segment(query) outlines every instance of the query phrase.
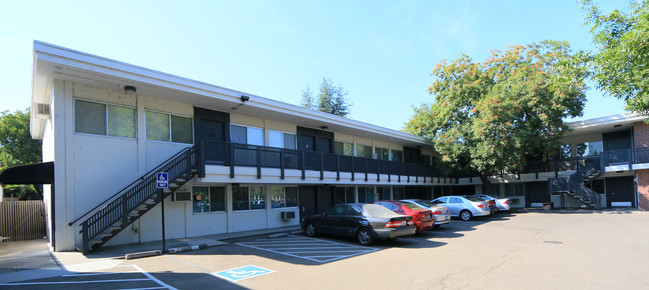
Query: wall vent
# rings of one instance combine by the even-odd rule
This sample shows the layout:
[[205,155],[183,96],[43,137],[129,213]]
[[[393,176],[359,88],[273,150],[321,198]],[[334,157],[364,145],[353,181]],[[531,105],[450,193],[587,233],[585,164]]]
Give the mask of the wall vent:
[[48,104],[39,103],[35,103],[36,112],[35,113],[40,116],[43,117],[49,118],[50,114],[50,105]]

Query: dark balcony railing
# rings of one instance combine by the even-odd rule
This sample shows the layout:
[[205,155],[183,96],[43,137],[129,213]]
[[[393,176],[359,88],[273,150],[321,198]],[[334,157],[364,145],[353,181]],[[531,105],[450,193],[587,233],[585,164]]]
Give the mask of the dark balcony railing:
[[[234,166],[258,167],[258,178],[261,177],[261,168],[278,168],[282,170],[282,179],[284,175],[284,169],[295,169],[303,171],[303,179],[305,170],[321,171],[321,179],[324,171],[337,172],[339,177],[341,172],[352,173],[364,173],[363,179],[371,178],[367,174],[373,174],[372,178],[380,178],[380,174],[386,174],[390,180],[396,177],[396,181],[401,181],[401,176],[416,177],[415,183],[419,181],[420,176],[423,182],[439,176],[439,171],[430,166],[412,163],[407,163],[340,155],[336,154],[278,148],[232,143],[228,142],[200,141],[199,148],[202,163],[208,165],[216,165],[231,166],[230,175],[234,177]],[[204,166],[202,168],[199,176],[204,176]]]

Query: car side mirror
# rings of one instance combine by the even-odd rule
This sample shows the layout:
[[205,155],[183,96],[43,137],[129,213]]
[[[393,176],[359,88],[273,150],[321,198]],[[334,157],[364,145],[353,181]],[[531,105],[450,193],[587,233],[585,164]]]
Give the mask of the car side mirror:
[[322,212],[322,216],[326,216],[327,215],[326,212]]

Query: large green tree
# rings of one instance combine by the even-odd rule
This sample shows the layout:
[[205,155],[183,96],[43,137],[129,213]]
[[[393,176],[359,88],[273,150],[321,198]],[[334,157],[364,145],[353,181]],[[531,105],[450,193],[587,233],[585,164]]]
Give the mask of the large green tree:
[[406,123],[405,131],[425,137],[433,142],[436,150],[448,167],[465,172],[470,171],[479,173],[487,193],[490,189],[490,183],[487,177],[490,173],[503,168],[518,169],[524,166],[528,155],[556,148],[563,133],[568,130],[563,118],[581,116],[585,104],[584,83],[587,72],[581,52],[577,55],[570,52],[567,42],[545,41],[523,46],[514,46],[503,52],[496,50],[483,62],[474,62],[470,57],[465,55],[449,63],[445,60],[440,62],[433,71],[434,81],[428,90],[435,102],[417,107],[411,120]]
[[[28,108],[24,111],[17,111],[12,114],[7,111],[0,113],[0,170],[15,166],[24,165],[41,162],[41,141],[31,139],[29,124],[30,124],[30,113]],[[27,198],[39,198],[41,193],[31,185],[7,185],[5,188],[5,195],[13,195],[22,199]]]
[[591,33],[597,49],[593,54],[594,77],[598,87],[608,94],[626,102],[626,109],[638,113],[645,115],[649,114],[649,3],[645,0],[632,2],[628,14],[617,10],[604,15],[600,10],[591,0],[584,0],[582,8],[586,13],[586,24],[591,26]]
[[344,117],[348,115],[350,105],[346,99],[348,93],[341,85],[335,85],[331,79],[323,77],[322,81],[319,88],[317,96],[314,96],[309,86],[303,90],[301,104],[304,107],[340,116]]

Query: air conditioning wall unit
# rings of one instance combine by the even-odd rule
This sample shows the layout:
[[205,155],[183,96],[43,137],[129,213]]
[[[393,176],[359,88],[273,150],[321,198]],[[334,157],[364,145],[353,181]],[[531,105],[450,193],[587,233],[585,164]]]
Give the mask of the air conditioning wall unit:
[[39,103],[34,103],[34,105],[35,111],[34,109],[35,117],[37,117],[43,119],[49,119],[50,115],[50,106],[49,104]]
[[191,192],[179,191],[175,191],[173,197],[173,201],[186,202],[192,201],[191,196]]
[[281,214],[281,219],[285,221],[292,219],[295,219],[296,215],[294,211],[282,211]]

